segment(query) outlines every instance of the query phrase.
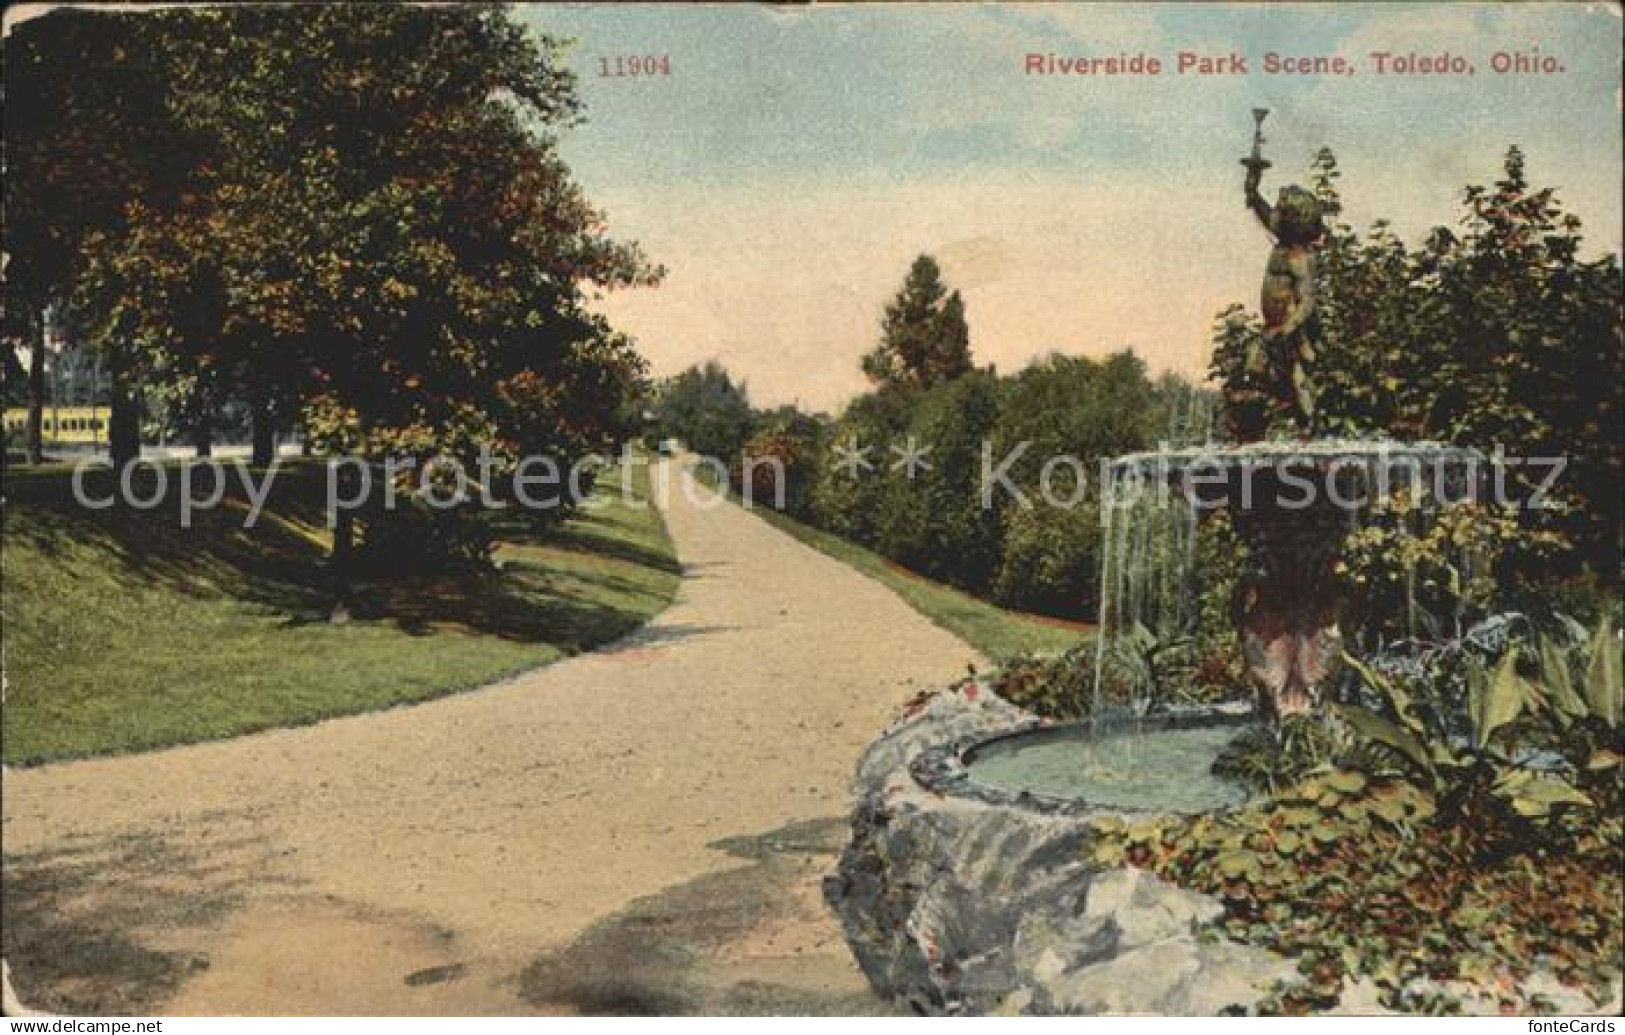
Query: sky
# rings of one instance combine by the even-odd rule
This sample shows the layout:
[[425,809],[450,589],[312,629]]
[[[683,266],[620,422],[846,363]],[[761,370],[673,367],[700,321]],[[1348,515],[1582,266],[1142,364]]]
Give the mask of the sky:
[[[1092,356],[1131,346],[1154,370],[1204,371],[1213,314],[1236,300],[1253,306],[1270,241],[1242,205],[1240,157],[1251,147],[1253,107],[1267,107],[1265,195],[1301,178],[1322,144],[1338,154],[1346,218],[1359,228],[1385,217],[1409,240],[1459,218],[1462,187],[1496,180],[1508,145],[1524,148],[1529,176],[1584,219],[1590,255],[1619,250],[1621,238],[1620,15],[1616,5],[1330,4],[1320,5],[1039,4],[734,6],[517,5],[523,21],[572,42],[566,60],[577,72],[587,121],[561,135],[560,150],[618,237],[636,240],[668,273],[660,286],[612,292],[599,303],[618,327],[634,335],[658,376],[713,357],[746,381],[758,406],[788,402],[834,412],[866,387],[857,360],[877,342],[882,311],[917,254],[932,254],[965,298],[975,360],[1010,372],[1051,351]],[[1024,71],[1028,53],[1073,57],[1151,54],[1165,63],[1162,76],[1037,76]],[[1473,75],[1376,75],[1370,53],[1459,56]],[[1345,55],[1356,68],[1352,76],[1265,75],[1260,64],[1268,51],[1291,56]],[[1248,75],[1174,75],[1178,52],[1245,56]],[[600,76],[600,58],[668,55],[670,76]],[[1556,58],[1560,72],[1493,75],[1495,52]]]

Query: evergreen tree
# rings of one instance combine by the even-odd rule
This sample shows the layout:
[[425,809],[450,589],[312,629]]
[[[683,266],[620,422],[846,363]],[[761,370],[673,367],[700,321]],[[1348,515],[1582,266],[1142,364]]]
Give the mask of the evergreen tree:
[[897,296],[887,306],[882,325],[882,340],[862,361],[862,370],[873,382],[883,385],[910,385],[924,388],[961,376],[972,369],[963,300],[957,290],[950,293],[942,281],[940,268],[933,258],[923,254],[915,260]]

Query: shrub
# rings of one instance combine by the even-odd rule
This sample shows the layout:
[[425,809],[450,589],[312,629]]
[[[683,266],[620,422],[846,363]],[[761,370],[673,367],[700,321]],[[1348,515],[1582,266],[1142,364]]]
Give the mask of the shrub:
[[772,416],[752,434],[731,466],[730,475],[735,490],[749,498],[755,506],[772,506],[802,520],[810,515],[822,439],[822,428],[815,420],[801,415],[781,415]]
[[925,467],[909,473],[895,454],[888,459],[874,532],[879,550],[915,571],[974,592],[987,592],[998,566],[1001,530],[997,508],[982,506],[981,481],[982,449],[997,414],[997,381],[990,371],[977,371],[923,391],[897,446],[925,450]]
[[1047,658],[1030,657],[1014,660],[998,672],[994,681],[995,692],[1011,703],[1047,718],[1069,720],[1085,717],[1092,712],[1096,655],[1096,645],[1091,641],[1072,649],[1057,657]]
[[[1516,457],[1566,457],[1569,463],[1554,491],[1555,508],[1524,508],[1520,517],[1530,550],[1512,549],[1505,558],[1503,575],[1513,571],[1538,579],[1589,568],[1616,579],[1620,543],[1622,454],[1618,387],[1625,358],[1620,322],[1622,280],[1616,254],[1591,262],[1581,258],[1581,220],[1563,209],[1554,188],[1535,188],[1527,180],[1523,155],[1516,147],[1508,149],[1500,180],[1466,188],[1457,232],[1439,226],[1421,245],[1408,245],[1381,219],[1363,236],[1340,220],[1336,162],[1328,150],[1317,155],[1311,171],[1317,195],[1332,217],[1318,266],[1317,301],[1324,337],[1314,375],[1321,390],[1319,419],[1324,430],[1339,434],[1383,433],[1404,440],[1431,439],[1488,448],[1498,444]],[[1224,386],[1227,420],[1239,435],[1254,437],[1279,429],[1271,428],[1246,360],[1259,341],[1260,326],[1241,306],[1218,314],[1211,375]],[[1542,467],[1507,467],[1510,485],[1527,492],[1546,474]]]
[[1346,536],[1337,570],[1346,592],[1345,623],[1371,640],[1425,637],[1435,639],[1460,634],[1465,624],[1481,617],[1494,605],[1500,588],[1496,577],[1514,552],[1533,557],[1547,547],[1547,556],[1559,546],[1555,535],[1524,532],[1513,515],[1501,508],[1462,504],[1424,511],[1410,494],[1399,493],[1374,505],[1361,527]]
[[[811,501],[814,522],[826,530],[861,545],[874,547],[878,538],[877,517],[885,486],[884,469],[890,458],[889,446],[909,422],[917,392],[906,388],[886,388],[854,400],[843,415],[827,433],[819,453]],[[865,449],[869,470],[849,468],[849,450]]]
[[[1054,355],[1035,362],[1001,383],[999,406],[991,437],[993,463],[1005,471],[1005,477],[1031,504],[1031,510],[998,496],[1005,514],[1000,566],[992,588],[998,601],[1009,605],[1069,617],[1095,614],[1098,606],[1098,575],[1100,558],[1099,491],[1090,481],[1106,458],[1145,448],[1165,403],[1147,378],[1144,365],[1132,352],[1122,351],[1102,360]],[[1046,464],[1049,468],[1047,500],[1044,493]]]
[[[1015,456],[1007,469],[1010,482],[1029,492],[1038,488],[1044,463],[1056,457],[1075,457],[1085,480],[1094,476],[1102,459],[1146,448],[1150,444],[1154,425],[1161,415],[1162,402],[1146,375],[1144,363],[1128,350],[1099,361],[1083,357],[1050,355],[1002,381],[998,414],[992,433],[993,454],[1000,461]],[[1055,465],[1054,493],[1069,497],[1072,487],[1069,467]]]
[[1100,530],[1098,505],[1092,502],[1071,507],[1057,506],[1038,500],[1031,507],[1010,506],[1005,513],[1000,565],[993,586],[994,596],[1001,604],[1026,610],[1068,617],[1094,616],[1098,607]]
[[981,450],[998,411],[998,386],[991,373],[980,370],[922,392],[898,447],[924,449],[926,466],[910,473],[896,452],[889,459],[876,522],[876,542],[883,553],[911,569],[967,590],[986,593],[999,566],[999,517],[997,508],[981,506]]

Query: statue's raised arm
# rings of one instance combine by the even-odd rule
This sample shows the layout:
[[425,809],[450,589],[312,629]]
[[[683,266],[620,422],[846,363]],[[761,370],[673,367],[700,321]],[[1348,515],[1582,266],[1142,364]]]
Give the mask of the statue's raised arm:
[[1316,254],[1325,232],[1320,203],[1311,192],[1295,185],[1282,188],[1273,207],[1260,193],[1262,174],[1271,164],[1261,156],[1263,109],[1254,109],[1255,131],[1252,154],[1241,161],[1248,171],[1243,185],[1247,204],[1275,241],[1266,265],[1259,299],[1263,325],[1261,340],[1252,350],[1247,365],[1254,384],[1267,401],[1271,425],[1289,424],[1305,435],[1316,425],[1316,389],[1311,372],[1318,358],[1321,336],[1316,303]]
[[1272,222],[1273,218],[1273,209],[1259,191],[1263,169],[1258,166],[1250,166],[1247,175],[1244,186],[1247,207],[1251,209],[1268,232],[1274,233]]

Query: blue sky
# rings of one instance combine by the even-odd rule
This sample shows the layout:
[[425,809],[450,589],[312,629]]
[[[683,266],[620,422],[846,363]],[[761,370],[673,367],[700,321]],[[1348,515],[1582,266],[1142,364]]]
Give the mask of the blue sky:
[[[788,9],[753,6],[521,6],[523,19],[569,38],[589,121],[564,136],[561,149],[618,234],[640,240],[672,273],[662,287],[610,296],[605,308],[638,339],[660,374],[713,355],[747,377],[758,400],[834,408],[863,387],[855,361],[875,340],[881,307],[916,253],[932,252],[965,294],[976,356],[1010,370],[1049,350],[1093,354],[1129,344],[1157,368],[1202,369],[1211,312],[1231,299],[1252,302],[1268,243],[1240,205],[1238,158],[1250,144],[1250,107],[1268,107],[1269,189],[1299,174],[1322,143],[1339,153],[1349,216],[1358,224],[1386,216],[1409,236],[1456,217],[1461,186],[1493,179],[1507,144],[1523,146],[1535,181],[1559,186],[1598,249],[1617,250],[1620,242],[1619,8],[1602,5],[1059,5],[821,5]],[[1171,65],[1178,50],[1248,55],[1250,76],[1036,77],[1022,71],[1027,52],[1096,56],[1146,52]],[[1473,76],[1402,78],[1371,73],[1370,51],[1459,54],[1477,67]],[[1258,65],[1266,52],[1347,55],[1358,67],[1354,77],[1266,77]],[[1564,72],[1546,76],[1493,76],[1490,54],[1536,49],[1561,61]],[[669,54],[670,77],[599,78],[598,57]]]

